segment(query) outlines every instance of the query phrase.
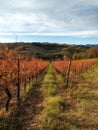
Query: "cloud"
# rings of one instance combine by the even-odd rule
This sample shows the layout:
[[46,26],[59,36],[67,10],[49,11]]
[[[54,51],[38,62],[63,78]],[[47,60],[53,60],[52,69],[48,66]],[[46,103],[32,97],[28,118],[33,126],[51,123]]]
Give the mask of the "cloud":
[[58,35],[75,36],[83,36],[93,37],[94,35],[97,36],[98,34],[98,25],[97,27],[98,19],[98,1],[96,0],[73,0],[75,1],[69,0],[48,0],[50,1],[42,0],[16,0],[0,0],[0,33],[4,34],[4,35],[12,33],[22,34],[45,35]]
[[93,37],[97,37],[98,35],[98,31],[94,30],[87,30],[89,31],[85,30],[87,31],[78,31],[74,32],[76,31],[72,32],[60,33],[41,33],[43,32],[39,33],[41,32],[35,33],[0,33],[1,36],[16,36],[14,35],[21,36],[71,36],[72,38],[72,36],[76,37],[85,38],[92,36]]

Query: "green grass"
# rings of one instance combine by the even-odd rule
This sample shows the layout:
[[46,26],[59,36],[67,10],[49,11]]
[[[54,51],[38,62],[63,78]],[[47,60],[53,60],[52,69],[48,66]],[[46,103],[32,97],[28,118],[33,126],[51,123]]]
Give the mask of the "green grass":
[[43,130],[58,130],[63,129],[61,130],[66,130],[66,126],[65,128],[66,125],[61,125],[61,121],[59,119],[60,114],[62,110],[62,100],[60,95],[58,94],[57,81],[55,80],[54,71],[53,67],[50,64],[49,67],[45,77],[44,76],[43,84],[43,88],[44,100],[43,102],[44,108],[42,112],[42,126]]
[[[58,115],[57,119],[59,118],[59,123],[57,123],[63,127],[61,127],[59,128],[64,130],[64,126],[65,128],[65,130],[98,130],[98,64],[96,65],[95,65],[87,71],[81,74],[82,75],[77,75],[77,78],[76,78],[72,81],[68,84],[70,84],[68,88],[66,89],[65,90],[64,85],[65,87],[64,82],[65,84],[64,80],[63,76],[62,76],[56,72],[55,73],[56,79],[58,83],[56,84],[59,86],[57,86],[59,93],[60,96],[61,94],[62,101],[61,106],[62,104],[63,109]],[[60,120],[61,120],[63,121],[60,122]]]
[[[42,78],[37,79],[36,84],[34,84],[35,87],[30,88],[33,89],[39,89],[38,87],[39,81],[41,84],[41,90],[43,94],[43,100],[42,104],[44,108],[43,109],[41,115],[41,122],[42,130],[98,130],[98,65],[96,65],[91,68],[87,71],[81,74],[82,75],[77,75],[77,78],[74,79],[67,89],[65,87],[65,83],[64,78],[61,74],[57,73],[51,65],[52,64],[50,64],[46,71],[41,77]],[[22,123],[22,121],[21,117],[17,118],[19,120],[18,122]],[[6,120],[4,120],[3,123],[4,127],[6,127]],[[29,91],[27,95],[29,96],[30,89]]]
[[65,97],[66,103],[69,103],[70,105],[69,109],[65,113],[66,121],[68,124],[68,128],[70,128],[72,130],[98,130],[98,65],[95,65],[87,71],[83,73],[80,76],[82,77],[79,77],[79,74],[76,80],[72,85],[72,86],[67,89],[66,90]]
[[97,74],[98,76],[98,63],[96,63],[93,67],[87,70],[87,72],[82,73],[81,76],[84,80],[93,81],[91,80],[95,81],[98,81]]
[[47,95],[50,96],[54,96],[58,93],[56,87],[56,85],[49,85],[47,91]]

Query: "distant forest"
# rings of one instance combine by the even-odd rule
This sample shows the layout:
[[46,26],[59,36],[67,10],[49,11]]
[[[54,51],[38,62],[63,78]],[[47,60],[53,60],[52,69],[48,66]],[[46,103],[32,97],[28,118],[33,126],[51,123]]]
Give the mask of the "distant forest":
[[[40,42],[34,43],[36,42],[30,43],[21,43],[17,42],[19,43],[7,43],[8,47],[8,48],[13,50],[13,49],[17,48],[18,51],[16,52],[24,55],[26,55],[33,56],[47,60],[51,60],[62,59],[67,56],[69,49],[71,49],[73,51],[72,56],[73,59],[83,59],[94,58],[98,58],[98,45],[75,45],[65,44],[49,43],[38,43]],[[0,43],[0,49],[2,49],[2,43]]]

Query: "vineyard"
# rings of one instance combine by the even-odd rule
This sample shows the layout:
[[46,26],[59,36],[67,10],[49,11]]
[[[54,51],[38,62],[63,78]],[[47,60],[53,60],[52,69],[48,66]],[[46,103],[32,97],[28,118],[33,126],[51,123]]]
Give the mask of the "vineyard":
[[[51,62],[40,59],[33,56],[29,56],[25,54],[18,54],[18,47],[12,50],[7,47],[4,43],[0,52],[0,129],[3,130],[61,130],[98,130],[98,111],[97,109],[98,105],[97,101],[98,97],[98,85],[97,87],[98,79],[97,77],[98,73],[98,59],[73,60],[71,59],[56,60]],[[91,117],[88,116],[91,114]]]
[[[0,53],[4,58],[0,60],[0,92],[2,93],[6,93],[4,94],[4,98],[3,95],[1,101],[3,101],[5,97],[5,94],[8,98],[7,102],[6,103],[6,111],[8,111],[9,103],[11,99],[13,96],[11,92],[12,90],[15,96],[16,95],[18,102],[20,99],[20,95],[21,97],[20,93],[23,93],[23,89],[24,89],[24,93],[25,92],[27,84],[32,82],[32,79],[36,78],[46,67],[48,63],[48,62],[43,61],[40,59],[34,58],[33,56],[30,60],[28,57],[23,57],[20,55],[16,57],[13,57],[13,55],[12,51],[11,51],[7,48],[4,44],[3,49]],[[22,92],[20,91],[22,85]]]
[[[78,74],[83,72],[86,71],[88,70],[86,69],[88,69],[94,65],[97,61],[97,59],[89,59],[87,60],[73,60],[71,64],[71,71],[74,73],[78,73]],[[68,70],[69,62],[69,61],[65,59],[66,60],[58,61],[53,62],[53,65],[55,69],[64,75],[66,75]]]

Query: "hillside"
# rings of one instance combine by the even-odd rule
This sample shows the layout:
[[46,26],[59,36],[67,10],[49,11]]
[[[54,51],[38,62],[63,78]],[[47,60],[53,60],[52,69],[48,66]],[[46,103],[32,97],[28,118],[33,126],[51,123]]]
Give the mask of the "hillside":
[[[9,49],[13,49],[18,48],[18,53],[20,53],[24,55],[27,54],[25,55],[30,55],[30,56],[34,55],[36,57],[42,58],[48,60],[59,59],[63,59],[63,58],[66,54],[68,51],[68,49],[74,46],[75,51],[75,55],[78,55],[75,57],[79,57],[78,54],[82,52],[84,53],[86,51],[90,49],[88,48],[92,48],[92,47],[80,45],[72,45],[64,44],[48,43],[17,43],[11,44],[13,43],[7,43],[7,44],[9,48]],[[2,45],[3,44],[0,44],[0,49]]]

